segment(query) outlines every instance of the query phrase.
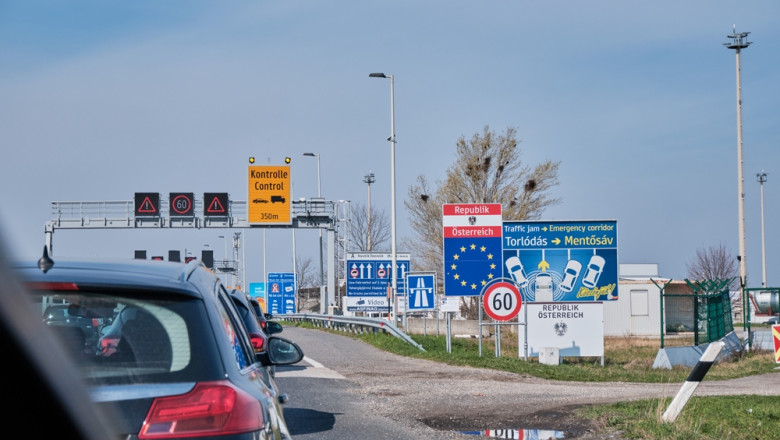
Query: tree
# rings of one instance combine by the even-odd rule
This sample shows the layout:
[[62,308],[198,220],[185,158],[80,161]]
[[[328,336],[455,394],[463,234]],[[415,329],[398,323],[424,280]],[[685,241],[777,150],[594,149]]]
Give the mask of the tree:
[[730,279],[729,288],[738,277],[738,270],[737,259],[728,251],[723,243],[718,244],[720,245],[697,249],[695,257],[686,264],[689,279],[693,281],[714,280],[725,280]]
[[314,271],[313,263],[311,257],[297,257],[296,271],[298,287],[298,306],[299,310],[308,310],[319,311],[320,298],[319,297],[319,280],[317,276],[318,271]]
[[369,221],[369,214],[365,205],[358,203],[352,206],[351,225],[349,235],[351,248],[358,251],[369,251],[386,249],[388,242],[391,237],[391,226],[384,210],[371,209]]
[[[522,161],[515,128],[509,127],[500,135],[486,126],[481,133],[476,133],[469,140],[461,135],[456,144],[456,158],[447,170],[444,182],[437,182],[433,187],[423,175],[418,176],[417,182],[408,189],[408,197],[404,203],[410,215],[410,220],[414,236],[406,240],[404,245],[414,253],[414,270],[437,270],[441,279],[443,238],[442,229],[442,205],[452,203],[498,203],[502,205],[503,219],[516,221],[538,219],[545,208],[558,204],[560,200],[551,196],[551,189],[558,184],[559,161],[545,161],[532,167]],[[464,304],[468,310],[463,310],[468,317],[474,317],[478,308],[474,297]]]

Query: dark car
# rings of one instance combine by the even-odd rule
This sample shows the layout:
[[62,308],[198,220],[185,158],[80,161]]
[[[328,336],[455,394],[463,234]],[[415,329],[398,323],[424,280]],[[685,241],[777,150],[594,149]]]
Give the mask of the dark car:
[[103,320],[94,314],[80,306],[71,304],[58,304],[48,306],[44,312],[42,318],[44,324],[51,326],[65,327],[70,328],[71,338],[69,342],[74,348],[84,352],[91,352],[97,342],[99,337],[99,333]]
[[248,303],[253,309],[260,325],[261,329],[268,335],[280,333],[283,331],[283,326],[275,321],[270,321],[273,319],[273,315],[269,313],[264,313],[257,299],[250,297],[252,296],[247,295]]
[[[105,261],[47,260],[40,263],[16,264],[14,269],[28,288],[34,306],[43,312],[51,304],[67,304],[82,308],[111,324],[102,329],[100,341],[93,352],[74,353],[79,371],[99,409],[115,416],[112,422],[118,438],[147,439],[217,436],[221,439],[279,439],[290,438],[276,391],[267,384],[263,370],[269,366],[296,363],[302,359],[303,353],[295,343],[276,337],[268,337],[265,351],[260,355],[255,353],[246,329],[229,294],[214,273],[196,260],[187,264],[141,260]],[[45,326],[55,341],[67,341],[73,334],[68,326]],[[59,345],[67,350],[70,346],[64,342]]]

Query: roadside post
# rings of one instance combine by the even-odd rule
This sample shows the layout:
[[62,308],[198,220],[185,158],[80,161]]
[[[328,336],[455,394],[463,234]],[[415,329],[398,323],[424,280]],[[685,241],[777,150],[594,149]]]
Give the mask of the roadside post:
[[697,364],[687,378],[669,406],[662,416],[662,421],[666,423],[670,423],[674,422],[710,368],[725,345],[724,341],[718,341],[710,344],[707,348]]

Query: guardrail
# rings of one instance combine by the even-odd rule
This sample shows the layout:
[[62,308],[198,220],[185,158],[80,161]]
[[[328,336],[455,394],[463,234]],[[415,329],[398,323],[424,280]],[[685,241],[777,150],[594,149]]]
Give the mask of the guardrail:
[[351,333],[373,333],[384,332],[399,338],[423,351],[426,351],[423,347],[388,321],[382,319],[362,317],[351,317],[336,315],[308,314],[286,314],[273,316],[275,320],[285,320],[295,322],[307,322],[319,327],[328,328]]

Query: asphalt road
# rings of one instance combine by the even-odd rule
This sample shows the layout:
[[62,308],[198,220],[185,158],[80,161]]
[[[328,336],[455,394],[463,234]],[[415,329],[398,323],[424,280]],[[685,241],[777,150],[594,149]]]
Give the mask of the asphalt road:
[[[277,368],[277,381],[282,392],[289,394],[290,400],[284,407],[285,417],[295,440],[322,439],[474,439],[474,436],[460,433],[498,429],[524,430],[554,434],[566,438],[599,439],[621,439],[618,433],[594,434],[595,427],[590,422],[573,418],[571,410],[577,406],[675,395],[682,384],[664,384],[556,382],[516,374],[476,368],[449,366],[434,362],[395,356],[349,337],[286,326],[281,336],[299,343],[306,356],[305,361],[294,366]],[[705,379],[697,389],[695,395],[755,394],[780,396],[780,372],[728,381],[709,382]]]

